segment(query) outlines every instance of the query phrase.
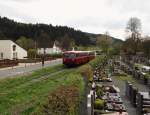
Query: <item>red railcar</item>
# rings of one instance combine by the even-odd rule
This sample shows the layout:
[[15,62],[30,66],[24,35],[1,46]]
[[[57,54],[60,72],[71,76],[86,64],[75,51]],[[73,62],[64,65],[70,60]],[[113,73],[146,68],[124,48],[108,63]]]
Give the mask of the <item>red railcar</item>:
[[95,52],[89,51],[67,51],[63,53],[63,64],[70,66],[79,65],[86,63],[95,58]]

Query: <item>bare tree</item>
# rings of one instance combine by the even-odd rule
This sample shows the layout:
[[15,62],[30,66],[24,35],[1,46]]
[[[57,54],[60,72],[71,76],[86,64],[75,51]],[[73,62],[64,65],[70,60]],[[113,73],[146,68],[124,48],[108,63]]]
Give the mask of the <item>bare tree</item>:
[[137,51],[140,51],[141,43],[141,38],[140,40],[141,36],[141,26],[142,28],[141,20],[135,17],[131,17],[133,18],[130,18],[128,22],[126,27],[126,31],[128,34],[129,35],[125,43],[129,44],[127,45],[129,46],[125,48],[128,50],[128,49],[132,50],[131,53],[132,51],[135,55]]
[[[133,17],[129,19],[128,24],[127,22],[126,32],[130,32],[132,36],[133,35],[136,35],[140,34],[142,25],[141,24],[141,20],[135,17]],[[135,36],[135,37],[136,37],[137,36]]]

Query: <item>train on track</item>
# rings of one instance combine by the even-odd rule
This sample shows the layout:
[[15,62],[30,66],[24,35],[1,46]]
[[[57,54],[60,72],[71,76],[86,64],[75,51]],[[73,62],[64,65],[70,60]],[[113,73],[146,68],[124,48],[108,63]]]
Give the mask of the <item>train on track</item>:
[[63,64],[69,66],[75,66],[79,65],[84,64],[95,58],[95,52],[93,51],[67,51],[63,52]]

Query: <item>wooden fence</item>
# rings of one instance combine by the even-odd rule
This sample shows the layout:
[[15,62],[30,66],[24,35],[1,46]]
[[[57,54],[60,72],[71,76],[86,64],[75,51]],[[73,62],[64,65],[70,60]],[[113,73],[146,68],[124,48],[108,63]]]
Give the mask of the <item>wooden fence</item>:
[[18,65],[19,61],[18,63],[18,60],[12,60],[6,59],[4,60],[0,60],[0,68],[5,67],[9,67]]

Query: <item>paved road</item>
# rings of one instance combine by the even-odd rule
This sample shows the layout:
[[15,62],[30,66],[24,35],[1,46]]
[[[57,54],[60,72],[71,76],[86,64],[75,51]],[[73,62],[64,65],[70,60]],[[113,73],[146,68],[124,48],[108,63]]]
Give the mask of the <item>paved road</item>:
[[[5,69],[0,69],[0,78],[12,77],[13,76],[21,74],[30,72],[36,70],[41,69],[42,68],[42,64],[40,63],[36,64],[32,65],[34,64],[30,65],[29,65],[25,67],[25,64],[24,66],[11,68]],[[62,59],[56,59],[58,60],[49,61],[45,62],[45,66],[43,67],[47,67],[55,65],[60,64],[62,63]]]

